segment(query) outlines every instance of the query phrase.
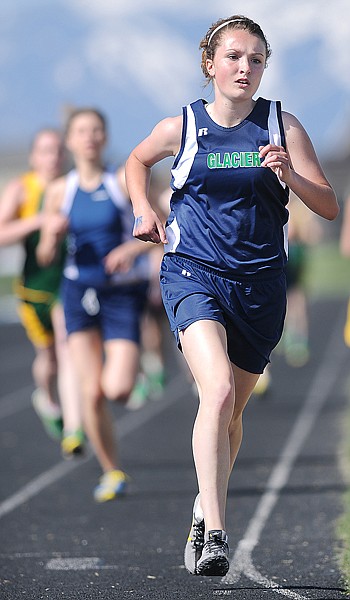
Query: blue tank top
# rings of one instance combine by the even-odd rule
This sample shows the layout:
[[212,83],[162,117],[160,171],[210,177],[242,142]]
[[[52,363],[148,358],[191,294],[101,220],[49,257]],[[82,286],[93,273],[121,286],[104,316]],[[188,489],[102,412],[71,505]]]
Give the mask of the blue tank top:
[[114,173],[105,172],[102,177],[101,183],[96,190],[89,192],[85,191],[79,187],[79,178],[77,173],[74,169],[67,176],[66,190],[62,208],[62,212],[69,218],[69,227],[67,241],[67,257],[64,272],[65,277],[72,280],[78,280],[81,284],[97,287],[138,282],[148,278],[148,258],[142,254],[135,262],[132,268],[126,273],[116,273],[109,276],[105,271],[103,259],[109,252],[127,240],[132,239],[133,217],[131,202],[123,193],[118,184]]
[[173,164],[171,186],[173,191],[166,231],[169,242],[164,252],[174,252],[205,264],[229,277],[271,277],[273,271],[279,271],[286,265],[287,253],[288,189],[269,168],[260,167],[259,148],[271,142],[285,147],[285,142],[280,103],[259,98],[250,114],[237,126],[226,128],[215,123],[208,114],[205,107],[205,101],[201,99],[183,108],[183,126],[181,146]]

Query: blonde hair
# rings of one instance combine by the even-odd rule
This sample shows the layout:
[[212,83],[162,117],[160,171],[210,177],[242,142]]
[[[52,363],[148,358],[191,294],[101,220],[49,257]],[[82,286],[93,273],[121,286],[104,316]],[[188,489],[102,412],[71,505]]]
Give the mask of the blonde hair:
[[266,51],[266,63],[271,54],[271,48],[262,30],[259,25],[250,19],[242,15],[233,15],[233,16],[219,20],[212,24],[205,36],[201,41],[199,47],[202,51],[201,68],[207,82],[208,83],[212,80],[207,70],[206,63],[207,59],[213,60],[217,48],[220,44],[220,41],[223,33],[229,29],[236,29],[245,30],[254,35],[258,36],[264,43]]

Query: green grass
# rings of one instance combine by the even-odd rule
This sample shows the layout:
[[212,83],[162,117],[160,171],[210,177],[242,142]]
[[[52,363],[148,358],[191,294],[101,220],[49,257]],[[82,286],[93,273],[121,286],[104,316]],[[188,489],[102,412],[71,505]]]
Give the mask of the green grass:
[[[308,294],[312,299],[320,297],[341,298],[349,296],[350,292],[350,260],[340,256],[338,245],[338,240],[332,242],[311,246],[308,252],[307,263],[305,275],[305,283]],[[8,276],[6,277],[0,277],[0,296],[12,293],[13,277]]]
[[346,385],[345,394],[348,399],[348,409],[343,420],[342,433],[340,448],[341,465],[343,477],[347,487],[347,491],[343,494],[343,513],[338,520],[336,528],[336,532],[340,545],[338,556],[339,565],[343,576],[344,584],[347,594],[350,594],[350,376]]
[[8,295],[13,293],[13,291],[14,277],[8,276],[0,277],[0,296]]
[[346,593],[350,595],[350,489],[344,496],[343,500],[344,512],[337,522],[337,536],[341,544],[338,560],[343,579],[343,583]]
[[309,248],[305,278],[305,283],[308,294],[311,298],[320,297],[339,298],[348,297],[350,294],[350,260],[340,256],[338,242],[334,241],[329,243],[314,246]]
[[[350,260],[340,256],[339,251],[338,240],[310,248],[305,276],[305,283],[309,299],[327,298],[332,299],[347,299],[350,295]],[[339,567],[342,574],[343,582],[346,592],[350,595],[350,379],[346,393],[349,400],[347,412],[344,416],[343,427],[339,450],[342,457],[342,469],[347,488],[347,492],[343,496],[343,513],[338,520],[336,528],[336,534],[340,547],[337,552]]]
[[[350,260],[340,256],[338,248],[338,241],[314,247],[310,249],[305,277],[306,288],[311,299],[324,298],[337,299],[342,298],[347,299],[350,295]],[[342,459],[342,470],[347,489],[343,496],[343,513],[337,522],[336,533],[340,546],[338,553],[338,560],[346,592],[350,595],[350,378],[346,392],[348,399],[348,408],[344,417],[342,434],[339,448]]]

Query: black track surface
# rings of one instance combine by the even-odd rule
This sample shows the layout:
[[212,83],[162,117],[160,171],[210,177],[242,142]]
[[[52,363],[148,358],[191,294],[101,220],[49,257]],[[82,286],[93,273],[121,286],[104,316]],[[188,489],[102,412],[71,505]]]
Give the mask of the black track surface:
[[92,492],[100,473],[96,460],[89,453],[71,462],[62,461],[58,446],[46,436],[30,404],[30,395],[33,389],[30,370],[33,352],[19,324],[0,325],[0,389],[1,477],[0,502],[0,600],[49,600],[180,599],[230,597],[238,600],[276,598],[339,600],[345,596],[336,560],[338,543],[335,536],[335,523],[341,511],[341,498],[345,488],[339,466],[339,443],[345,407],[349,356],[342,339],[345,302],[314,302],[311,311],[311,359],[305,367],[293,370],[278,353],[273,356],[271,390],[265,398],[252,397],[246,410],[243,444],[230,484],[227,512],[227,527],[231,549],[231,567],[227,579],[190,576],[183,567],[183,549],[189,526],[196,483],[191,451],[191,432],[197,404],[179,357],[168,337],[168,384],[163,398],[134,413],[120,407],[111,407],[120,437],[124,467],[132,479],[129,493],[124,499],[100,505],[93,503]]

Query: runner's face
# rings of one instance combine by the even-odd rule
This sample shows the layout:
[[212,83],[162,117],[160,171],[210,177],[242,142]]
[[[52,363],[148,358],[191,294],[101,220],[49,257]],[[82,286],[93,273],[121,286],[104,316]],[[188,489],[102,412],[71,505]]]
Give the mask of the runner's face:
[[70,125],[66,142],[68,148],[76,158],[82,158],[88,160],[99,160],[106,142],[106,135],[103,123],[101,121],[98,116],[93,113],[83,113],[74,117]]
[[36,172],[43,176],[44,179],[51,180],[57,177],[61,174],[62,170],[64,155],[62,141],[59,135],[54,132],[47,131],[39,134],[34,142],[30,157],[30,165]]
[[250,98],[254,95],[258,88],[263,74],[266,62],[266,50],[264,42],[258,36],[250,34],[247,30],[232,29],[223,33],[221,37],[220,44],[217,48],[213,60],[208,59],[207,64],[208,72],[213,79],[215,92],[233,100],[245,100]]

